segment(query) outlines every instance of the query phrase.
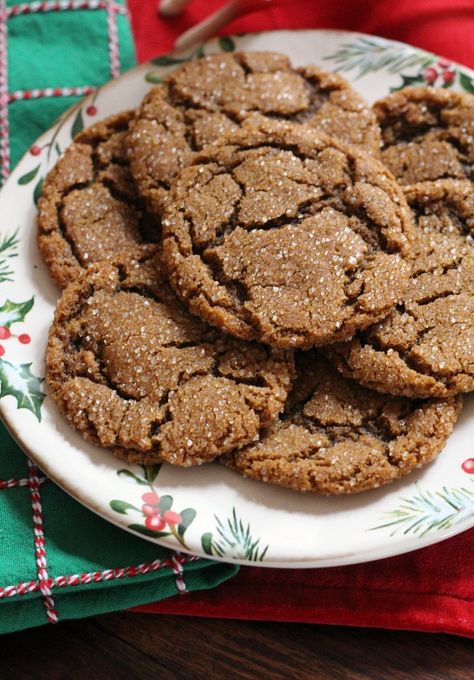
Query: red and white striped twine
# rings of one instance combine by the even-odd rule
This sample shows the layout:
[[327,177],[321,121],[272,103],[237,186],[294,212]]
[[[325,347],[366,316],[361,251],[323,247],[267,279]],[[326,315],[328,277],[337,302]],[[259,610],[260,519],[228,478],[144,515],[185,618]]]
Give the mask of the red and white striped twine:
[[184,572],[183,567],[184,561],[183,556],[175,552],[171,558],[173,566],[173,572],[175,576],[175,581],[177,589],[180,595],[187,591],[186,590],[186,585],[184,579]]
[[8,98],[9,102],[42,98],[62,97],[73,96],[85,96],[92,93],[95,89],[93,86],[80,86],[78,87],[64,87],[24,90],[20,90],[9,93]]
[[6,0],[0,0],[0,176],[4,182],[10,174],[10,155],[9,132],[8,107],[8,70],[7,47],[7,13]]
[[108,3],[114,7],[114,11],[118,14],[127,15],[127,8],[115,2],[110,3],[105,0],[50,0],[48,1],[41,1],[29,3],[22,3],[12,6],[7,9],[7,17],[26,14],[85,9],[88,10],[98,10],[107,9]]
[[29,475],[29,484],[31,495],[31,503],[33,512],[34,540],[36,563],[39,589],[42,595],[47,617],[50,623],[56,623],[58,620],[58,615],[49,583],[49,575],[47,570],[47,566],[42,511],[40,492],[40,477],[39,472],[35,465],[28,459]]
[[112,78],[118,77],[120,74],[120,62],[117,23],[116,16],[116,3],[112,0],[107,0],[107,24],[108,36],[109,54],[110,74]]
[[[6,480],[0,480],[0,490],[18,487],[24,487],[30,485],[30,481],[28,478],[16,479],[12,479]],[[39,483],[41,484],[45,482],[47,478],[45,477],[39,477]]]
[[[171,568],[173,572],[182,575],[184,563],[198,560],[198,556],[188,555],[185,556],[176,554],[167,559],[161,560],[155,560],[149,563],[143,563],[139,565],[93,572],[48,578],[43,584],[50,588],[72,586],[94,583],[141,575],[160,570],[164,568]],[[37,579],[29,582],[24,582],[14,586],[0,587],[0,599],[23,595],[41,590],[40,583]]]

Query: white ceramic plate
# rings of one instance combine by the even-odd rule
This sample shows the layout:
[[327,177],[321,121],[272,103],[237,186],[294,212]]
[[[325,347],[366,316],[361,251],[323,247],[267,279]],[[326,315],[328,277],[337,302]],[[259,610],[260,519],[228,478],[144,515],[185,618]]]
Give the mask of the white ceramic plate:
[[[474,400],[467,399],[465,409],[443,453],[431,464],[400,482],[361,495],[329,498],[305,495],[245,479],[217,464],[184,470],[166,465],[160,467],[128,467],[107,452],[86,443],[65,422],[48,396],[43,395],[44,353],[48,329],[58,295],[36,250],[35,203],[44,176],[79,129],[120,110],[135,107],[149,88],[181,60],[200,54],[237,49],[283,51],[298,65],[313,63],[327,69],[339,69],[369,102],[407,84],[433,84],[474,93],[474,72],[403,44],[353,33],[314,30],[255,34],[212,41],[191,54],[163,57],[134,69],[104,87],[69,112],[33,145],[10,177],[0,195],[0,411],[11,432],[35,462],[59,485],[89,508],[116,525],[167,546],[228,561],[277,567],[318,567],[361,562],[397,554],[439,541],[474,526]],[[155,505],[156,515],[162,517],[162,531],[149,531],[142,505]]]

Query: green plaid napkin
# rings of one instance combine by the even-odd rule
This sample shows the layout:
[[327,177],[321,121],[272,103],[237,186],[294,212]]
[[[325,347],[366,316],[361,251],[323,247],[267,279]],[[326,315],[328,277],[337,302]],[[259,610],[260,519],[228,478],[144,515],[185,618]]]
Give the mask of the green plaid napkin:
[[[236,573],[237,567],[181,555],[134,537],[110,525],[71,499],[40,472],[26,457],[0,423],[0,634],[33,626],[123,609],[194,590],[214,587]],[[66,0],[37,2],[5,2],[0,0],[0,167],[2,180],[7,178],[10,170],[39,134],[49,127],[61,112],[95,87],[134,64],[134,50],[124,2],[91,0]]]

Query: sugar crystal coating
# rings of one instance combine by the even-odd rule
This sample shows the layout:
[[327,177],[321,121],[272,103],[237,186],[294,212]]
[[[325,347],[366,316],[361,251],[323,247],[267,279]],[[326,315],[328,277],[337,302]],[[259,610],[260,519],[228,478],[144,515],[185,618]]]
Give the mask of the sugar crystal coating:
[[193,153],[225,134],[238,130],[243,121],[257,115],[304,124],[358,146],[378,155],[380,146],[380,132],[373,113],[364,101],[341,76],[323,71],[313,66],[294,69],[285,55],[267,52],[238,52],[230,54],[218,54],[187,62],[173,70],[163,84],[153,89],[144,99],[138,110],[129,138],[131,169],[140,191],[154,214],[160,216],[173,177],[190,162]]
[[261,430],[271,424],[283,407],[293,376],[293,354],[227,338],[186,312],[160,275],[159,255],[137,261],[123,255],[93,265],[63,291],[50,331],[46,359],[46,379],[52,396],[71,425],[80,431],[86,439],[109,449],[116,455],[130,462],[151,463],[166,461],[180,466],[198,465],[259,438]]
[[387,314],[401,296],[410,272],[406,260],[414,228],[404,196],[392,177],[376,159],[323,135],[317,137],[309,128],[259,119],[198,154],[192,164],[179,174],[170,193],[162,224],[164,259],[172,285],[193,313],[231,334],[246,339],[256,339],[278,347],[309,347],[347,338]]
[[340,375],[315,351],[296,354],[297,376],[284,412],[278,421],[256,442],[221,459],[225,464],[247,477],[300,491],[328,494],[350,494],[368,490],[396,480],[430,461],[442,450],[462,408],[462,400],[460,396],[445,399],[415,400],[385,395],[366,389]]
[[474,95],[428,87],[407,87],[376,102],[373,107],[381,127],[383,140],[382,157],[383,161],[402,185],[438,179],[474,179]]
[[474,229],[474,197],[471,181],[438,180],[407,186],[405,192],[415,219],[417,235],[413,251],[413,268],[410,283],[403,299],[385,319],[357,334],[350,342],[337,344],[327,348],[326,353],[344,375],[355,379],[367,386],[382,392],[413,397],[441,397],[474,390],[474,247],[472,236]]
[[130,172],[125,141],[133,112],[125,112],[108,118],[82,131],[49,173],[44,183],[38,206],[38,245],[43,258],[56,282],[63,288],[91,264],[114,255],[123,250],[129,251],[131,257],[156,250],[154,244],[159,238],[158,223],[147,214],[138,195]]

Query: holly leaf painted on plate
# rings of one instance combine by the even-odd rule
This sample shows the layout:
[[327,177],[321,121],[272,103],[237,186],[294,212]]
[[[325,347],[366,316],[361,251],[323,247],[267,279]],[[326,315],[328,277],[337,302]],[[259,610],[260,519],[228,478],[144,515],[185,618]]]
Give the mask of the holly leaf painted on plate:
[[23,175],[18,179],[18,184],[21,185],[25,185],[31,182],[36,176],[39,170],[40,166],[41,165],[37,165],[35,168]]
[[2,307],[0,307],[0,326],[5,326],[9,327],[14,323],[24,321],[26,316],[32,308],[34,303],[34,296],[26,301],[17,303],[7,299]]
[[40,422],[41,420],[41,405],[46,395],[41,391],[41,384],[43,379],[36,376],[30,370],[31,363],[14,365],[7,361],[1,359],[0,364],[0,398],[10,395],[16,399],[18,409],[24,408],[30,410]]
[[178,527],[178,534],[182,537],[187,529],[196,517],[196,511],[192,508],[187,508],[180,512],[182,520]]
[[218,39],[220,49],[224,52],[230,52],[235,51],[235,45],[234,41],[228,36],[224,36]]
[[144,471],[145,477],[148,483],[153,483],[157,476],[161,468],[162,464],[151,464],[142,466]]
[[138,524],[131,524],[127,526],[134,531],[142,534],[149,537],[155,538],[171,536],[172,534],[169,532],[158,531],[154,531],[143,526]]
[[119,477],[123,477],[129,480],[142,485],[148,486],[148,482],[134,474],[131,470],[125,469],[121,469],[116,472]]
[[211,532],[207,532],[201,535],[201,544],[204,552],[208,555],[213,555],[212,544],[212,534]]
[[151,63],[158,66],[169,66],[179,64],[188,60],[181,58],[176,58],[169,55],[162,55],[158,57],[151,60]]
[[197,58],[201,58],[205,56],[204,46],[202,45],[200,45],[194,54],[194,58],[199,59]]
[[110,505],[111,509],[118,513],[123,514],[127,514],[128,510],[132,510],[140,512],[139,508],[127,502],[120,500],[111,500]]
[[160,497],[159,506],[159,510],[160,514],[162,514],[168,510],[170,510],[172,506],[173,502],[173,498],[169,495],[164,495]]
[[389,88],[391,92],[394,92],[411,85],[415,85],[415,84],[424,82],[423,76],[419,74],[414,76],[399,74],[402,79],[402,83],[398,86]]
[[33,199],[36,206],[40,197],[41,197],[44,178],[42,176],[37,183],[34,189],[33,194]]
[[84,123],[83,119],[82,110],[83,109],[79,108],[72,126],[71,131],[71,137],[74,139],[76,135],[80,133],[84,128]]
[[464,73],[460,72],[459,77],[460,83],[464,90],[472,94],[474,94],[474,79],[469,77]]
[[146,73],[145,77],[145,81],[154,84],[159,84],[163,82],[163,80],[161,76],[156,73],[152,71]]

